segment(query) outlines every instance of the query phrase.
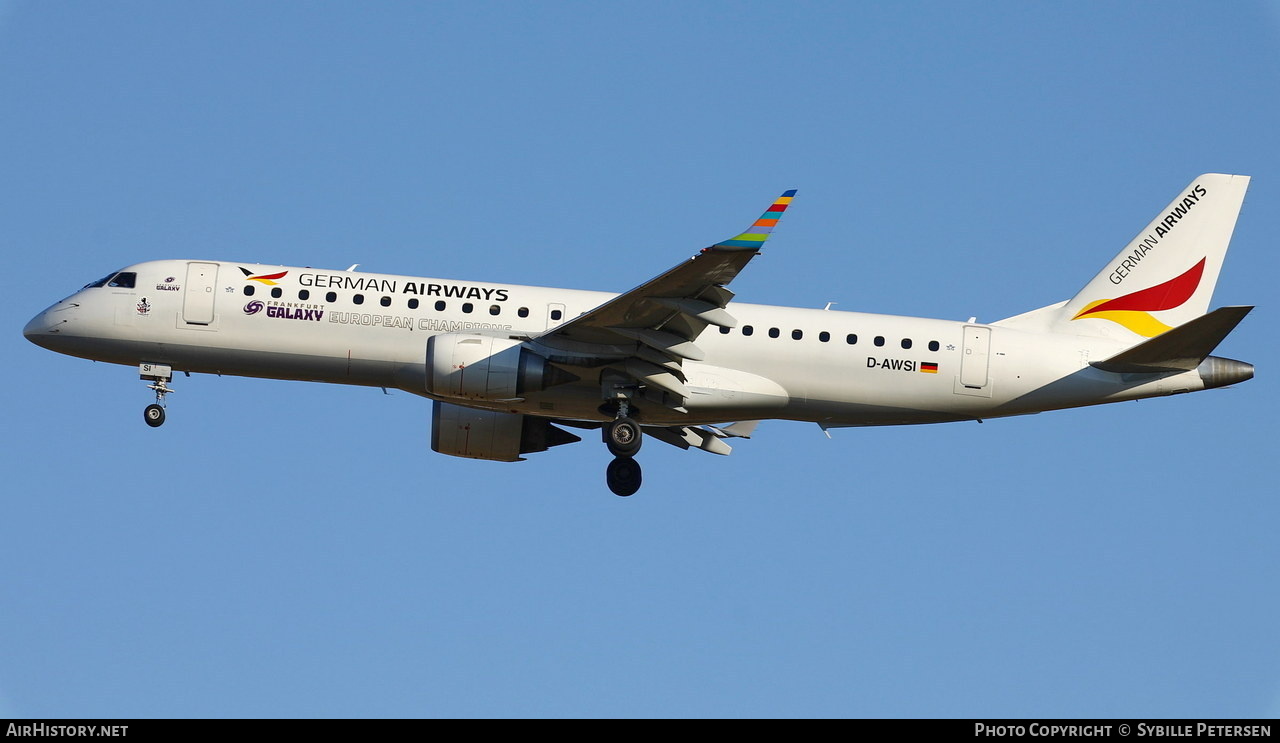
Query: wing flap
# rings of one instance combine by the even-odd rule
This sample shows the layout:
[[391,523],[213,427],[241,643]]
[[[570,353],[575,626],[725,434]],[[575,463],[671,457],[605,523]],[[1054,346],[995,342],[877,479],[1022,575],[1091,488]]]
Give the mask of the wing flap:
[[731,453],[732,448],[721,440],[714,432],[704,427],[642,427],[645,433],[659,440],[682,449],[697,448],[715,454],[726,456]]
[[609,328],[616,333],[639,341],[646,346],[659,352],[676,358],[695,361],[700,361],[706,358],[705,352],[693,342],[679,335],[661,330],[653,330],[619,327]]
[[729,328],[736,327],[737,322],[729,313],[720,306],[698,299],[663,297],[650,299],[651,302],[673,309],[709,324]]

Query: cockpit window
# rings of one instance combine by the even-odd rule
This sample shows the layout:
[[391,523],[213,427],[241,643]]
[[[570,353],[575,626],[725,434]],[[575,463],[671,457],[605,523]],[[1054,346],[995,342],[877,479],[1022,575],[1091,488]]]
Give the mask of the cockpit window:
[[135,288],[136,282],[136,272],[115,272],[103,278],[86,285],[82,288],[96,288],[106,286],[118,288]]
[[120,272],[113,277],[108,283],[108,287],[125,288],[135,288],[136,280],[136,273],[132,272]]

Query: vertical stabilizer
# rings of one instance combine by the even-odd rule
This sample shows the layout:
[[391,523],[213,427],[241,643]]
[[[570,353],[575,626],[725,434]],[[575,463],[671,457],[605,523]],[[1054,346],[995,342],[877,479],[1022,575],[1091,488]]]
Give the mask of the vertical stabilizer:
[[1249,182],[1248,175],[1205,174],[1195,179],[1080,291],[1059,310],[1053,329],[1059,332],[1110,337],[1123,340],[1154,336],[1206,314]]

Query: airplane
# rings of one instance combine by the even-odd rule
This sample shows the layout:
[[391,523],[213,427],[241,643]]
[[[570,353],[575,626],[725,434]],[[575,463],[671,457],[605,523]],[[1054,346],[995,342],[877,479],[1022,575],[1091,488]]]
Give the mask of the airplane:
[[1194,180],[1070,299],[991,323],[739,303],[728,286],[764,246],[797,192],[788,189],[744,232],[707,248],[623,294],[383,274],[211,260],[154,260],[116,270],[39,313],[24,327],[24,337],[44,348],[72,356],[136,367],[156,399],[143,410],[147,425],[163,424],[174,371],[396,388],[432,400],[431,448],[446,455],[508,462],[582,439],[568,429],[598,432],[613,458],[606,469],[606,485],[618,496],[634,495],[643,480],[636,456],[646,436],[673,446],[728,455],[734,438],[749,438],[761,420],[790,419],[832,428],[974,421],[1218,388],[1253,378],[1252,364],[1210,355],[1253,307],[1208,308],[1249,182],[1249,176],[1207,173]]

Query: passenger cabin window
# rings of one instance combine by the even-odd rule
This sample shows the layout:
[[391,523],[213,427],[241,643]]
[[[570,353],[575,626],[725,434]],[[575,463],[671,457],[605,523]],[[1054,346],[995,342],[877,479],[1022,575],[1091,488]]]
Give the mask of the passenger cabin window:
[[749,325],[744,325],[742,329],[742,334],[745,336],[751,336],[754,331],[753,326]]
[[885,344],[885,338],[882,336],[876,336],[873,340],[874,346],[880,347]]
[[559,321],[563,317],[563,313],[560,309],[555,309],[550,312],[550,317],[552,321]]
[[779,337],[780,333],[778,328],[774,327],[769,329],[768,334],[770,338],[775,338]]
[[305,301],[309,299],[310,293],[309,295],[309,290],[303,289],[298,291],[298,296],[299,300]]
[[136,280],[136,273],[132,272],[119,272],[108,283],[108,287],[121,288],[135,288]]
[[939,350],[940,346],[938,341],[930,341],[928,345],[928,349],[935,352]]
[[498,304],[492,304],[489,309],[489,314],[496,316],[500,314],[501,308]]
[[384,307],[388,307],[391,305],[392,301],[391,297],[387,296],[383,296],[380,300],[380,304]]
[[819,332],[819,341],[825,343],[830,341],[830,333],[826,331]]
[[846,341],[848,345],[853,345],[857,343],[858,338],[856,334],[848,334],[846,337]]
[[326,293],[325,298],[326,302],[332,303],[337,301],[337,296],[336,292],[331,291]]
[[355,294],[352,299],[353,303],[357,305],[362,305],[364,301],[364,296],[361,294]]
[[732,329],[726,326],[720,326],[718,331],[722,334],[728,334],[731,330]]
[[803,332],[798,329],[792,330],[791,337],[795,340],[801,340],[803,336]]
[[255,287],[251,285],[246,285],[243,290],[244,296],[253,296],[255,292]]
[[408,309],[417,309],[419,306],[419,300],[416,298],[410,298],[407,303]]
[[435,311],[444,311],[447,305],[444,301],[440,300],[435,302],[434,307]]
[[471,313],[474,307],[472,303],[464,303],[462,306],[462,311],[465,313]]
[[517,312],[518,316],[521,318],[525,318],[529,316],[529,309],[526,307],[520,307]]
[[901,346],[904,350],[912,348],[912,339],[902,339]]
[[283,295],[283,291],[280,287],[276,287],[271,289],[271,296],[278,299]]

